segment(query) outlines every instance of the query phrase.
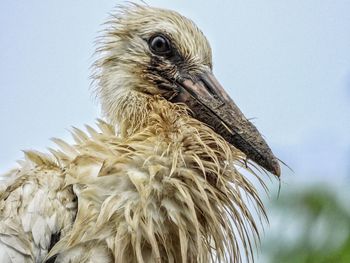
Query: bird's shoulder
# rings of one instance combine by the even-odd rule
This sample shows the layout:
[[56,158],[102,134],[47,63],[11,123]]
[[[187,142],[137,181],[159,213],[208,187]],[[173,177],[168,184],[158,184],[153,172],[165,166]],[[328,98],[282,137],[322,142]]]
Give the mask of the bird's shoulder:
[[50,248],[52,235],[63,234],[71,227],[76,211],[76,200],[71,187],[66,187],[64,180],[64,173],[60,167],[49,157],[39,153],[33,152],[25,152],[26,160],[22,162],[20,167],[9,172],[5,177],[7,177],[1,187],[0,194],[0,254],[1,262],[32,262],[32,260],[40,260],[44,258]]

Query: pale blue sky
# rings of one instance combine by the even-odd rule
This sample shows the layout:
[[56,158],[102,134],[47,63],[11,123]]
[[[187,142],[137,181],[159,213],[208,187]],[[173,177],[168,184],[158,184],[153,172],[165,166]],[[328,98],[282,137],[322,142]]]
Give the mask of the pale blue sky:
[[[216,1],[146,1],[150,5],[173,9],[193,19],[206,34],[213,47],[215,73],[247,117],[257,117],[254,121],[277,155],[294,169],[294,175],[285,168],[283,181],[288,184],[298,180],[346,180],[350,175],[350,0],[262,0]],[[93,98],[89,89],[89,67],[92,63],[93,42],[109,12],[119,1],[91,1],[81,0],[39,1],[1,0],[0,5],[0,103],[0,173],[15,165],[15,160],[22,157],[21,149],[42,149],[54,145],[49,141],[50,137],[69,138],[68,130],[71,125],[82,127],[84,123],[92,124],[99,115],[98,104]]]

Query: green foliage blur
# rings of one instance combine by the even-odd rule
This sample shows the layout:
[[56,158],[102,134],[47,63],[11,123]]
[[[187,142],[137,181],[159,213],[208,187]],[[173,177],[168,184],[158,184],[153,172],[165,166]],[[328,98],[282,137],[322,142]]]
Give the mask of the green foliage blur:
[[320,185],[300,189],[296,189],[280,196],[269,209],[270,219],[270,227],[266,228],[265,238],[262,241],[262,247],[261,249],[263,261],[267,263],[350,263],[350,198],[348,188],[336,187],[329,185]]

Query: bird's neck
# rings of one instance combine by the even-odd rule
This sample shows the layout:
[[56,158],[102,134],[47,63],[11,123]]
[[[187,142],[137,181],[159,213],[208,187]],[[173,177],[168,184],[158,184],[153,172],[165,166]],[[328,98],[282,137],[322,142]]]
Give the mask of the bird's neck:
[[175,105],[158,96],[150,96],[137,91],[130,91],[126,92],[121,92],[112,104],[108,103],[103,105],[103,109],[108,122],[117,128],[121,137],[126,138],[134,135],[149,127],[155,127],[160,126],[157,134],[168,134],[169,132],[175,134],[180,131],[180,126],[184,124],[184,121],[188,120],[190,117],[187,110],[184,105]]

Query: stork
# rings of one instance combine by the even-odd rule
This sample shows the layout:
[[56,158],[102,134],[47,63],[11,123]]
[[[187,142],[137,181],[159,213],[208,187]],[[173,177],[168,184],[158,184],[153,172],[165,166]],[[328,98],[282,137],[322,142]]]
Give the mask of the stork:
[[124,262],[242,262],[242,254],[246,255],[249,261],[253,259],[252,247],[259,238],[259,234],[252,210],[256,210],[262,218],[266,216],[263,204],[255,187],[241,171],[248,171],[262,183],[259,175],[251,168],[254,163],[277,176],[281,176],[278,161],[256,128],[241,112],[213,75],[211,48],[206,38],[192,21],[175,12],[141,5],[131,4],[120,8],[110,19],[97,51],[98,58],[94,65],[94,77],[105,120],[98,120],[98,128],[87,127],[87,132],[74,128],[72,132],[75,143],[69,144],[59,139],[53,139],[58,146],[47,153],[27,151],[20,167],[6,173],[6,181],[0,192],[0,262],[11,262]]

